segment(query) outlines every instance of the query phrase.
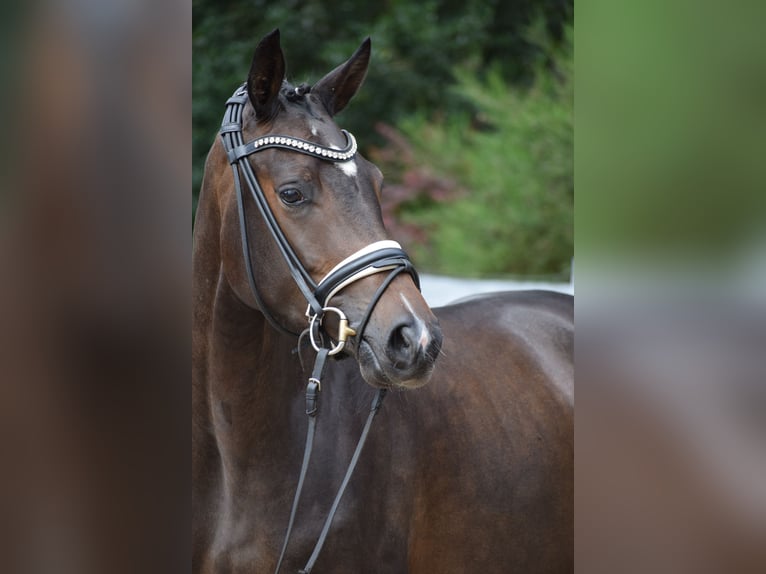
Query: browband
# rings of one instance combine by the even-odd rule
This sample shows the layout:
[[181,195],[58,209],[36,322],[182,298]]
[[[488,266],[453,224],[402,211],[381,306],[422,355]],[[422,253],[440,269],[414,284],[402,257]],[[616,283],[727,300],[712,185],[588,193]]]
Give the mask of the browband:
[[[344,149],[336,149],[323,146],[297,137],[279,136],[270,135],[257,138],[245,144],[227,150],[227,156],[230,164],[234,164],[242,158],[264,149],[273,148],[278,148],[296,151],[322,159],[339,162],[347,161],[353,158],[357,151],[357,144],[353,135],[345,130],[341,130],[346,138],[347,144]],[[231,129],[241,128],[240,124],[233,124]],[[224,126],[221,131],[225,133],[229,126]]]

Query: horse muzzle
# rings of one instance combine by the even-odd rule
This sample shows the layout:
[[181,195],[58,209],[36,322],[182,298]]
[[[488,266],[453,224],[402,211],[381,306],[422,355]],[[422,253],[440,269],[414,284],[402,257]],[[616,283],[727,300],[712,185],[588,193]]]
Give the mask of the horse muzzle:
[[429,381],[437,359],[440,355],[443,341],[442,331],[435,317],[431,313],[428,321],[413,313],[399,315],[395,321],[385,321],[385,317],[371,325],[365,337],[358,341],[353,349],[363,377],[369,384],[376,387],[413,389],[423,386]]

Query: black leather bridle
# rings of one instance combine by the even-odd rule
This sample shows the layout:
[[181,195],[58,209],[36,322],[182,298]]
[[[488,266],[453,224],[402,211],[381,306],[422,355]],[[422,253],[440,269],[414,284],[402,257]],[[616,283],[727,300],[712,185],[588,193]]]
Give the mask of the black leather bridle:
[[[337,162],[351,161],[357,153],[357,142],[349,132],[342,130],[347,142],[346,147],[339,150],[296,137],[277,135],[266,135],[246,143],[243,139],[242,126],[243,111],[248,100],[246,85],[242,84],[226,102],[226,110],[220,133],[229,162],[232,166],[238,205],[240,230],[247,277],[257,305],[272,327],[284,333],[298,335],[279,323],[265,305],[257,287],[254,274],[245,214],[245,200],[241,179],[245,181],[252,197],[289,268],[289,272],[308,304],[306,315],[308,320],[307,332],[317,355],[312,374],[308,381],[306,393],[306,413],[310,417],[302,467],[282,550],[275,573],[279,572],[290,538],[312,450],[318,411],[321,382],[327,358],[343,351],[348,337],[355,337],[361,342],[364,331],[377,303],[393,280],[403,272],[409,273],[419,289],[419,277],[408,256],[395,241],[381,241],[370,244],[342,261],[319,282],[315,282],[286,238],[269,206],[265,195],[247,157],[264,149],[276,148],[309,155],[326,161]],[[344,288],[362,278],[381,272],[389,273],[373,296],[359,324],[352,329],[342,309],[330,306],[331,299]],[[386,393],[384,388],[376,393],[364,428],[345,476],[312,554],[303,570],[299,574],[309,574],[320,553],[340,501],[357,463],[373,420],[381,405]],[[322,330],[322,320],[329,311],[339,316],[338,342],[333,342],[328,335],[329,346],[325,346]]]

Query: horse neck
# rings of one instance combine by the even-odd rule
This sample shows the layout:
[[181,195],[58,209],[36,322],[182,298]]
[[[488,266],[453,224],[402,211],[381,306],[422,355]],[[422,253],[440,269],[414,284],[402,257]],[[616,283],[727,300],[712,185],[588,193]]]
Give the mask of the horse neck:
[[224,462],[235,460],[246,465],[254,457],[269,454],[260,452],[265,444],[280,444],[290,433],[288,428],[290,417],[281,415],[301,392],[301,375],[297,357],[292,353],[297,341],[273,330],[259,311],[251,308],[240,301],[229,284],[221,265],[221,210],[215,191],[209,183],[221,178],[206,179],[202,187],[197,215],[193,253],[193,286],[194,306],[192,382],[193,429],[200,429],[192,445],[202,453],[217,450]]
[[300,391],[300,371],[297,358],[293,353],[296,341],[273,330],[261,313],[246,306],[238,300],[222,276],[219,281],[212,318],[207,382],[211,416],[220,444],[232,449],[231,455],[239,458],[252,456],[254,451],[283,437],[288,430],[285,426],[290,408]]

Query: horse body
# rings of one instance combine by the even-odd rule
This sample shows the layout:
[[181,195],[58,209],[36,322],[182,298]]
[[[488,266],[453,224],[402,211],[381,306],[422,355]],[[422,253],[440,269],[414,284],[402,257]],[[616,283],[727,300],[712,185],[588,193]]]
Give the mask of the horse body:
[[[416,322],[441,325],[421,331],[420,338],[444,341],[431,375],[428,365],[404,369],[382,407],[316,566],[316,572],[385,574],[547,572],[571,572],[573,560],[573,470],[572,297],[542,292],[521,292],[479,297],[435,310],[435,317],[414,297],[410,278],[397,277],[381,300],[366,336],[371,352],[355,342],[349,358],[330,362],[323,380],[316,439],[305,488],[282,572],[297,572],[309,556],[353,452],[378,382],[368,364],[379,340],[390,346],[401,338],[395,326],[411,311]],[[305,385],[308,374],[297,359],[295,339],[274,329],[246,293],[242,257],[230,168],[219,141],[208,158],[195,229],[193,286],[194,306],[192,379],[193,573],[198,574],[273,573],[279,555],[298,478],[306,432]],[[275,282],[281,262],[268,247],[270,241],[257,214],[247,220],[255,233],[259,279],[282,295],[265,299],[294,307],[300,295],[289,289],[289,275],[283,271],[283,289]],[[337,305],[353,310],[383,281],[370,276],[337,296]],[[323,263],[316,254],[317,268],[326,271],[338,258]],[[386,352],[400,359],[402,349]],[[289,324],[291,315],[278,315]]]
[[[566,572],[572,569],[572,478],[573,473],[571,366],[571,316],[565,296],[510,292],[436,310],[445,333],[445,349],[429,385],[417,390],[394,393],[387,398],[332,529],[331,539],[317,565],[317,572],[444,573]],[[269,328],[248,320],[250,328],[243,328],[248,360],[230,339],[223,347],[210,381],[210,426],[201,433],[210,457],[193,479],[198,492],[207,490],[208,507],[199,509],[195,572],[273,572],[284,533],[300,464],[306,424],[302,381],[306,379],[292,352],[295,342],[281,335],[258,341],[258,332]],[[285,571],[296,572],[311,552],[335,492],[340,483],[372,396],[353,360],[332,363],[327,373],[314,456]]]
[[[517,293],[480,299],[437,310],[445,335],[445,349],[429,386],[388,396],[332,531],[332,538],[318,564],[318,572],[423,573],[562,572],[571,570],[572,490],[572,461],[571,371],[571,321],[565,296]],[[198,511],[197,572],[273,572],[298,474],[306,424],[302,383],[306,378],[293,354],[294,340],[272,333],[222,288],[218,294],[217,315],[236,317],[236,326],[217,316],[216,330],[236,332],[239,338],[226,338],[215,354],[208,385],[209,418],[195,436],[200,444],[209,443],[194,479],[195,489],[206,493],[207,507]],[[294,573],[310,553],[350,456],[372,394],[352,360],[332,363],[327,374],[313,464],[285,571]]]

